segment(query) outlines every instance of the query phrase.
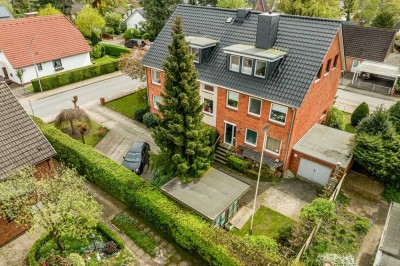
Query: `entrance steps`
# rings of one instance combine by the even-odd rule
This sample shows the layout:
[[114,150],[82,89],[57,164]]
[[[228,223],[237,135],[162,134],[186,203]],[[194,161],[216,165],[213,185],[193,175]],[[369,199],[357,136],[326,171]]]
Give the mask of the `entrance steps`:
[[230,145],[228,145],[224,143],[219,143],[215,152],[215,161],[216,161],[225,165],[226,165],[227,161],[227,152],[229,151]]

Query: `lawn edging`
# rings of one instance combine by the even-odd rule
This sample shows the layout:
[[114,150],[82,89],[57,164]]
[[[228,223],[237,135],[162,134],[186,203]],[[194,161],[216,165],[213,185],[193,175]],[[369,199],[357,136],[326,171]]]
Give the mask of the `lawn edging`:
[[47,125],[37,117],[32,118],[57,152],[57,159],[75,169],[98,186],[126,204],[134,211],[139,214],[149,223],[172,238],[183,248],[191,252],[199,254],[203,259],[214,265],[264,265],[271,263],[275,265],[284,263],[280,257],[267,254],[261,250],[252,246],[244,239],[232,235],[221,229],[212,228],[210,224],[197,215],[186,210],[163,194],[157,188],[146,182],[135,174],[107,157],[88,146],[78,142],[56,129]]

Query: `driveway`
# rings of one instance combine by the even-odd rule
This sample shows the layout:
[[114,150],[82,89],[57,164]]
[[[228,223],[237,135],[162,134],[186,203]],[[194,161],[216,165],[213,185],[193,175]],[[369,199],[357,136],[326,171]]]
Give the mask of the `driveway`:
[[309,203],[316,198],[316,190],[318,186],[314,184],[295,178],[289,179],[284,179],[276,186],[271,187],[265,192],[264,197],[262,204],[267,207],[293,219],[294,220],[299,221],[299,212],[305,205]]

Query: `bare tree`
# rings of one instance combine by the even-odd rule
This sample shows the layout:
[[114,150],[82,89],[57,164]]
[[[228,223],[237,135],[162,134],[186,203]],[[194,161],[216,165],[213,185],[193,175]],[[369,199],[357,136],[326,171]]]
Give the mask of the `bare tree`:
[[54,124],[56,128],[61,129],[63,128],[66,123],[70,123],[69,124],[71,128],[71,134],[72,134],[76,133],[74,129],[74,122],[79,122],[83,124],[86,124],[86,128],[85,132],[86,132],[90,129],[91,125],[91,121],[88,115],[84,110],[80,109],[78,105],[77,106],[78,96],[73,96],[72,103],[73,101],[74,107],[74,108],[65,109],[60,112],[55,119]]

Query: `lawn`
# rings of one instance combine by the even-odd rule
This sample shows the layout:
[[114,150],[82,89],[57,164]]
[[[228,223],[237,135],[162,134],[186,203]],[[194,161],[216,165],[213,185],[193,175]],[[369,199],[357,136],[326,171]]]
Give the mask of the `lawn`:
[[131,119],[135,118],[134,117],[134,114],[137,109],[142,109],[146,108],[148,105],[146,98],[147,94],[146,88],[138,91],[134,93],[118,99],[107,103],[106,104],[105,106]]
[[[264,206],[261,206],[256,212],[254,217],[253,230],[253,235],[265,235],[272,238],[277,239],[278,235],[278,230],[283,227],[286,227],[292,224],[295,224],[296,222],[290,218]],[[243,236],[248,234],[250,226],[251,220],[250,220],[245,224],[241,230],[236,229],[232,231],[235,234]]]
[[153,257],[156,255],[158,245],[154,238],[152,237],[141,228],[139,227],[137,223],[124,214],[119,214],[115,216],[111,222],[126,235],[130,238],[141,248],[148,254]]
[[95,63],[99,64],[97,63],[104,63],[109,62],[113,60],[118,59],[118,57],[110,55],[105,55],[105,56],[98,58],[94,58],[92,59]]
[[351,125],[351,113],[348,113],[344,112],[345,122],[345,129],[344,129],[345,131],[350,133],[354,133],[356,132],[356,128],[355,127]]

